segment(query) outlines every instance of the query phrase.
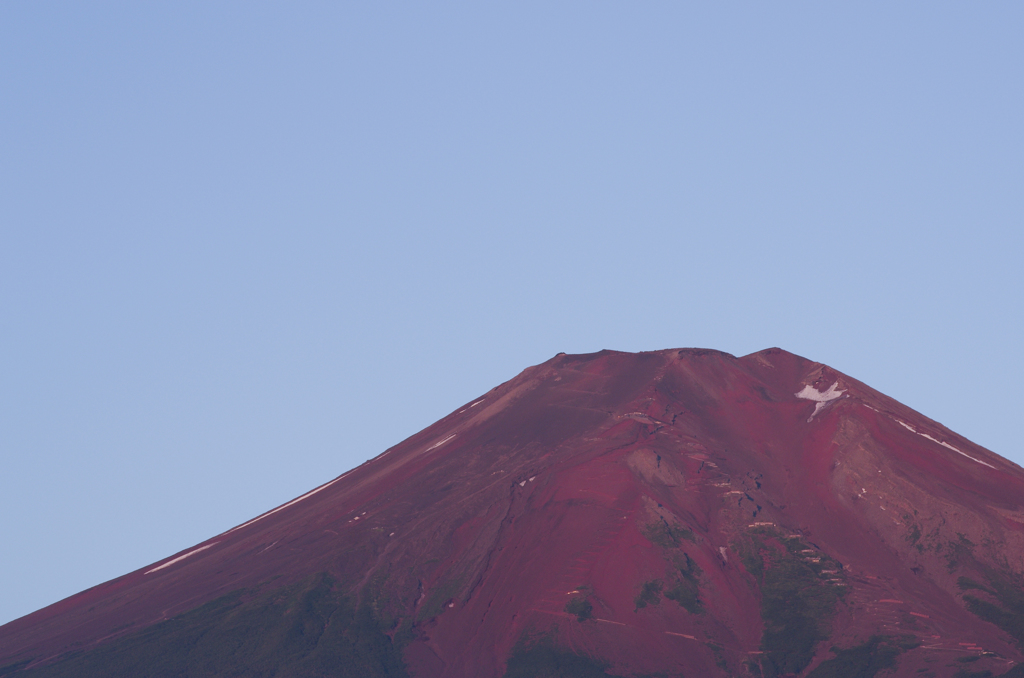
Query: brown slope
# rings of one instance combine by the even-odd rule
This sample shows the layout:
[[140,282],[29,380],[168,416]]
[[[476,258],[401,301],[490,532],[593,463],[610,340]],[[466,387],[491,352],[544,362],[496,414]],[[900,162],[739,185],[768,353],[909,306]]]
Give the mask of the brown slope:
[[[368,600],[380,616],[413,631],[403,654],[414,676],[499,676],[523,657],[523,634],[548,632],[555,646],[604,661],[613,674],[757,675],[807,674],[831,657],[829,647],[854,648],[880,633],[891,638],[875,646],[899,652],[896,675],[953,675],[964,667],[1001,673],[1020,660],[1013,605],[1024,554],[1024,476],[1021,469],[840,372],[774,348],[741,358],[706,349],[559,356],[538,365],[365,464],[304,496],[185,552],[0,627],[0,667],[20,660],[41,667],[73,652],[105,646],[238,589],[270,590],[328,571],[343,589]],[[841,394],[820,407],[796,394]]]

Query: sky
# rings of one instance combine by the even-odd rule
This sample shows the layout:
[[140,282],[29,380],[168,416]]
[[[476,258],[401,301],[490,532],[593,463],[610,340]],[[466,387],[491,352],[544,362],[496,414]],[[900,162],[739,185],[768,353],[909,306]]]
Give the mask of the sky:
[[711,347],[739,356],[776,345],[843,371],[1019,464],[1024,464],[1017,417],[1023,409],[1024,265],[1024,6],[1019,3],[616,3],[604,2],[433,3],[15,2],[0,3],[0,557],[0,624],[194,545],[305,492],[380,453],[528,367],[563,352]]

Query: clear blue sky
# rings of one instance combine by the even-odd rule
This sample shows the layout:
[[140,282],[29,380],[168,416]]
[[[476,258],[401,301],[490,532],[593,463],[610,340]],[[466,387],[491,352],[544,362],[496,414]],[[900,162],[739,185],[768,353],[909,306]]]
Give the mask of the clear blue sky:
[[1017,463],[1024,463],[1017,422],[1023,409],[1024,6],[1019,3],[744,3],[137,3],[0,3],[0,581],[0,623],[172,554],[280,504],[376,455],[497,384],[556,353],[704,346],[740,355],[776,345],[847,372]]

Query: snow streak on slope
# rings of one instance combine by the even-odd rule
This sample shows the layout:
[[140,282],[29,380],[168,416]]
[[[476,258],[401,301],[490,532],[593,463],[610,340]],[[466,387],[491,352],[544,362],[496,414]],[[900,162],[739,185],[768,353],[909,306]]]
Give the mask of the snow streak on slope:
[[902,421],[897,419],[897,423],[916,434],[924,437],[971,460],[990,468],[996,469],[996,467],[983,461],[969,455],[963,452],[955,447],[937,439],[925,433],[920,432],[910,425]]
[[335,479],[291,501],[265,513],[230,530],[226,534],[235,531],[254,523],[291,506],[305,499],[326,489],[339,481],[352,472],[349,471]]
[[192,550],[159,566],[146,571],[145,574],[149,574],[161,570],[181,561],[193,555],[209,548],[217,544],[215,543],[202,546]]

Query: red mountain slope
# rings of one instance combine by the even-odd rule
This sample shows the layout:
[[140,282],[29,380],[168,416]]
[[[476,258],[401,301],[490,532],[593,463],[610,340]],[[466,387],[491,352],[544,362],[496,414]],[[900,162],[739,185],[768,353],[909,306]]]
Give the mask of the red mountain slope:
[[[0,675],[260,675],[393,675],[474,677],[529,675],[844,676],[955,676],[1022,675],[1024,631],[1024,470],[847,376],[776,348],[738,358],[717,351],[686,349],[641,353],[562,354],[532,368],[356,469],[275,510],[183,552],[0,627]],[[229,648],[243,626],[259,643],[258,650],[188,655],[197,642],[168,640],[185,625]],[[328,630],[344,604],[360,605],[374,642],[358,640],[355,620],[334,641]],[[390,657],[356,673],[348,641],[361,657]],[[170,652],[192,668],[154,669]]]

